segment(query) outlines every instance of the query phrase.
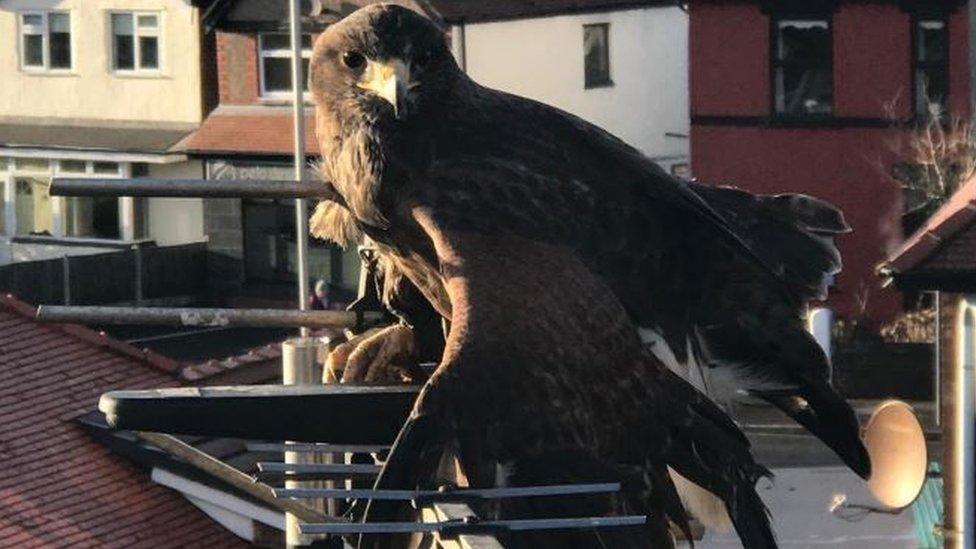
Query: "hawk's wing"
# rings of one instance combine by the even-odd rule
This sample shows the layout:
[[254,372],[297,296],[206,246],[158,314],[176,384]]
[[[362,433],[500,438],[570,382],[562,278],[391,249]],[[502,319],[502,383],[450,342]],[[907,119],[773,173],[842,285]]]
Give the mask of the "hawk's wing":
[[[433,162],[448,165],[457,173],[456,182],[439,191],[442,198],[451,194],[458,220],[475,228],[496,227],[544,241],[573,245],[589,268],[601,275],[638,327],[660,344],[655,351],[676,359],[677,369],[704,370],[707,382],[699,386],[718,400],[741,391],[755,392],[775,403],[829,445],[861,476],[868,477],[870,466],[853,410],[827,385],[828,360],[805,329],[801,311],[807,300],[821,296],[824,280],[840,268],[835,248],[822,239],[847,229],[837,209],[808,197],[758,197],[744,192],[690,185],[670,176],[634,148],[580,118],[533,101],[473,85],[461,89],[439,126]],[[474,182],[465,172],[476,174]]]
[[[512,235],[503,230],[475,230],[454,215],[459,195],[442,196],[435,206],[414,207],[410,214],[432,246],[452,304],[451,330],[443,361],[424,389],[385,466],[377,486],[385,489],[437,485],[436,470],[447,448],[456,454],[471,486],[560,484],[615,480],[625,485],[619,496],[511,502],[501,507],[501,516],[525,518],[629,513],[649,515],[645,529],[563,533],[523,539],[531,547],[670,547],[666,518],[685,526],[684,510],[667,473],[667,465],[722,497],[746,547],[774,546],[765,509],[752,488],[757,476],[766,472],[752,460],[746,440],[724,413],[644,352],[626,313],[608,287],[568,246]],[[389,503],[373,502],[365,520],[389,520],[403,510]],[[382,545],[383,539],[364,539],[364,546]]]

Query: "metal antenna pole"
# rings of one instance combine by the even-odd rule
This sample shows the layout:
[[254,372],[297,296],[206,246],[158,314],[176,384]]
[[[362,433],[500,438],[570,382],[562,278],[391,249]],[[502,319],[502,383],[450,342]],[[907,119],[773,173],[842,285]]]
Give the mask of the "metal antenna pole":
[[[301,183],[306,162],[305,149],[304,78],[302,60],[301,0],[290,0],[290,26],[292,58],[293,106],[294,126],[294,180]],[[307,310],[309,306],[308,229],[308,218],[306,200],[298,197],[295,202],[296,255],[299,310]],[[310,335],[307,327],[301,327],[302,337]]]

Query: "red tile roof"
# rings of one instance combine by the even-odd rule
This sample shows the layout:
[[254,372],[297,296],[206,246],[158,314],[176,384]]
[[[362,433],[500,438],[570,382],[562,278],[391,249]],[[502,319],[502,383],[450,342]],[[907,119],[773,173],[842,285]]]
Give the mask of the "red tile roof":
[[[291,156],[294,150],[293,129],[293,119],[290,108],[263,106],[221,106],[213,111],[196,131],[175,146],[172,151],[210,155],[259,155]],[[314,133],[314,116],[309,111],[306,115],[306,152],[310,155],[317,155],[318,151]]]
[[107,390],[175,386],[180,364],[150,352],[145,352],[80,326],[45,325],[34,320],[34,308],[9,296],[0,296],[0,489],[0,547],[211,547],[243,547],[247,544],[210,519],[181,496],[150,481],[145,474],[88,437],[75,420],[95,408],[100,395]]
[[976,270],[976,234],[969,236],[970,231],[964,231],[976,222],[976,177],[962,186],[922,227],[906,240],[882,267],[882,271],[889,271],[893,273],[903,273],[910,270],[922,268],[938,270]]
[[[259,367],[263,365],[273,364],[277,367],[281,364],[282,348],[282,342],[276,342],[265,345],[251,348],[240,354],[220,359],[213,359],[183,366],[180,373],[181,378],[192,383],[198,383],[203,382],[210,378],[232,371]],[[334,330],[326,329],[312,330],[311,337],[335,337],[339,334]],[[266,382],[271,380],[262,380]]]

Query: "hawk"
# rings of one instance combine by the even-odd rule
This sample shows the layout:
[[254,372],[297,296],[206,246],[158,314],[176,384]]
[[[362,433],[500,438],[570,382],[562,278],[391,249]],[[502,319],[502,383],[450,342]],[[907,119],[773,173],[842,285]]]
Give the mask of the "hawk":
[[[309,70],[324,179],[331,183],[336,195],[319,206],[312,224],[317,234],[343,243],[366,236],[374,242],[386,274],[384,294],[392,301],[405,285],[416,288],[450,326],[443,357],[425,386],[389,457],[377,486],[401,488],[436,483],[444,455],[454,455],[471,486],[534,484],[616,479],[625,486],[621,495],[570,506],[596,513],[646,512],[649,522],[644,532],[588,532],[530,541],[539,546],[667,547],[671,544],[665,521],[688,524],[668,468],[720,498],[746,547],[774,547],[767,517],[752,485],[766,470],[753,461],[746,438],[720,408],[668,368],[679,370],[706,391],[725,378],[780,407],[830,445],[856,471],[866,477],[869,467],[853,412],[826,384],[826,357],[803,328],[800,311],[807,300],[824,292],[824,279],[838,270],[841,262],[829,238],[848,229],[837,209],[805,196],[756,196],[732,189],[686,184],[669,176],[639,152],[599,128],[555,108],[477,85],[458,68],[437,25],[410,10],[384,3],[364,8],[327,29],[316,41]],[[502,516],[548,516],[568,510],[553,502],[502,506]],[[398,510],[373,504],[367,519],[387,518]],[[382,333],[364,343],[383,342]]]

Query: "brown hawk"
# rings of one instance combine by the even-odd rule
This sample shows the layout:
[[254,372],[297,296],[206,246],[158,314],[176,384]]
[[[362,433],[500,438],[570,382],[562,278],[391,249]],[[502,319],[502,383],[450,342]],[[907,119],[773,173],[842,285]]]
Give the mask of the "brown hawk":
[[[387,274],[386,296],[391,299],[403,285],[413,285],[450,324],[446,350],[395,445],[377,485],[402,488],[433,484],[444,453],[455,454],[471,486],[537,484],[615,479],[625,485],[621,496],[564,506],[554,502],[507,504],[498,511],[504,516],[547,516],[567,512],[649,514],[645,532],[586,532],[526,541],[534,546],[671,546],[665,519],[687,525],[668,467],[720,498],[746,547],[774,546],[768,518],[752,484],[765,470],[754,462],[740,430],[714,403],[667,368],[667,361],[712,394],[712,381],[749,391],[776,404],[830,445],[857,473],[867,476],[869,467],[852,410],[826,385],[826,357],[804,329],[800,312],[806,300],[823,294],[825,277],[838,271],[841,262],[829,238],[848,229],[838,211],[824,203],[804,196],[760,197],[732,189],[689,185],[669,176],[635,149],[579,118],[536,102],[479,86],[457,68],[440,28],[413,12],[393,5],[373,5],[328,28],[315,43],[310,72],[324,176],[337,195],[320,206],[313,223],[316,233],[344,243],[365,236],[374,241]],[[390,517],[398,511],[376,503],[367,519]]]

